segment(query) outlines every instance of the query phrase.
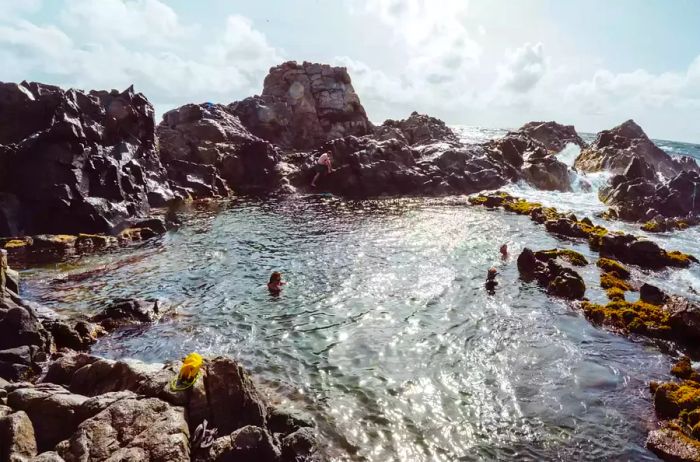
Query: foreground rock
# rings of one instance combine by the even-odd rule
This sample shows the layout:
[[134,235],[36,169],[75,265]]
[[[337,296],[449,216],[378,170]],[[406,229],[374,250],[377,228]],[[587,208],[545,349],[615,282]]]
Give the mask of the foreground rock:
[[127,218],[147,215],[151,205],[162,205],[175,197],[168,183],[156,150],[153,107],[144,96],[130,88],[122,92],[64,90],[53,86],[24,82],[20,84],[0,83],[0,193],[0,235],[56,234],[85,232],[110,234],[119,229]]
[[349,78],[346,68],[306,62],[299,64],[292,61],[273,67],[265,79],[261,95],[248,98],[230,105],[229,110],[239,118],[244,126],[255,135],[284,148],[306,149],[315,147],[329,140],[346,136],[362,136],[372,133],[372,127]]
[[671,461],[690,461],[694,462],[700,460],[700,383],[698,379],[700,375],[692,369],[688,357],[683,357],[671,372],[684,380],[679,382],[651,383],[649,388],[654,396],[654,405],[657,415],[662,421],[661,428],[650,433],[647,439],[647,447],[664,460]]
[[596,140],[589,146],[581,152],[575,163],[575,167],[583,171],[591,172],[606,170],[616,173],[622,173],[634,158],[641,158],[656,171],[670,178],[685,170],[700,171],[700,169],[695,161],[688,157],[677,159],[671,157],[653,143],[639,126],[631,119],[618,126],[598,133]]

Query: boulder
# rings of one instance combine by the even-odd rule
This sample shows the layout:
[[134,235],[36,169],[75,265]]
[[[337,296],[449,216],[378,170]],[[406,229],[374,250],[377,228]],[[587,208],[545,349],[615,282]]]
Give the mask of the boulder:
[[177,462],[189,462],[189,433],[183,408],[172,406],[158,398],[120,399],[81,424],[68,440],[61,443],[56,449],[59,454],[66,462],[91,461],[97,462],[112,461]]
[[532,121],[522,126],[516,133],[525,135],[543,144],[546,149],[551,153],[557,153],[563,150],[567,144],[571,143],[583,148],[586,144],[577,133],[573,125],[563,125],[553,121],[547,122],[536,122]]
[[56,348],[66,348],[78,351],[87,351],[97,341],[97,337],[101,334],[101,327],[80,320],[75,326],[70,326],[66,321],[57,319],[43,321],[42,324],[51,335],[54,341]]
[[310,461],[317,448],[317,442],[314,433],[308,428],[300,428],[300,429],[286,436],[281,440],[282,460],[286,462],[297,462]]
[[49,364],[47,372],[43,379],[44,382],[52,383],[66,386],[70,386],[73,376],[78,370],[87,365],[98,361],[100,358],[83,353],[67,353],[61,355]]
[[517,262],[518,269],[521,276],[524,280],[536,280],[542,286],[546,288],[549,294],[569,299],[582,299],[585,293],[585,284],[581,276],[574,270],[560,264],[554,259],[549,258],[543,254],[534,252],[528,248],[525,248],[518,257]]
[[25,412],[19,411],[0,417],[0,460],[10,462],[27,462],[37,455],[37,444],[35,438],[34,429],[31,421]]
[[640,157],[655,170],[670,178],[685,170],[700,171],[697,163],[691,160],[676,160],[655,145],[638,125],[631,119],[622,124],[609,130],[599,132],[595,141],[581,152],[575,163],[577,169],[588,172],[604,170],[608,170],[614,173],[622,173],[634,157]]
[[44,356],[36,345],[24,345],[18,347],[0,350],[0,377],[12,381],[31,380],[41,373],[41,368],[39,364],[44,358]]
[[373,136],[379,139],[397,139],[411,145],[422,145],[437,142],[442,142],[454,144],[459,144],[457,136],[442,120],[426,115],[413,112],[407,119],[399,120],[387,120],[380,126],[376,127]]
[[109,331],[119,328],[132,326],[155,322],[162,317],[165,313],[169,311],[169,307],[163,306],[163,302],[156,299],[142,300],[144,299],[116,299],[99,313],[91,318],[91,321],[100,325],[105,329]]
[[664,308],[670,315],[669,322],[675,339],[680,342],[690,345],[700,345],[700,305],[682,297],[676,296],[668,296],[664,302]]
[[663,291],[658,288],[647,283],[645,283],[639,288],[640,298],[643,302],[648,303],[654,305],[663,305],[667,299],[667,295]]
[[306,149],[316,147],[329,140],[350,135],[359,136],[371,133],[373,128],[352,85],[350,77],[345,68],[306,62],[301,64],[291,61],[272,68],[264,81],[262,94],[233,103],[228,108],[230,112],[238,117],[243,125],[254,135],[284,148]]
[[663,460],[675,462],[696,462],[700,461],[700,443],[686,436],[678,430],[668,427],[650,431],[646,441],[646,447]]
[[59,442],[69,437],[76,429],[80,423],[80,409],[87,397],[71,393],[63,387],[53,384],[38,384],[33,387],[17,389],[8,393],[7,401],[9,406],[14,409],[26,412],[32,422],[36,435],[37,444],[40,451],[50,450]]
[[523,175],[526,181],[535,187],[542,190],[557,191],[567,192],[572,190],[568,166],[557,159],[554,155],[550,155],[540,158],[536,158],[526,162],[522,168]]
[[[231,359],[220,357],[207,361],[205,368],[206,372],[203,381],[208,407],[208,413],[205,417],[213,428],[217,428],[220,434],[228,434],[243,426],[250,425],[265,428],[267,409],[264,399],[259,393],[249,375],[241,366]],[[201,421],[195,417],[195,422]]]
[[194,460],[199,462],[214,461],[229,462],[244,461],[275,462],[279,460],[280,456],[280,450],[275,444],[270,434],[265,429],[251,425],[248,425],[235,431],[229,435],[218,438],[214,442],[206,451],[201,450]]
[[0,153],[5,177],[0,183],[0,192],[4,196],[0,230],[13,235],[48,233],[52,234],[88,232],[112,233],[126,218],[148,214],[151,201],[162,203],[174,197],[156,151],[154,110],[146,98],[131,87],[122,92],[63,90],[55,86],[23,82],[19,84],[0,83]]
[[[161,159],[168,171],[171,179],[185,189],[192,189],[193,176],[198,173],[209,172],[197,182],[211,184],[212,190],[206,195],[213,196],[224,196],[228,194],[228,188],[244,193],[271,190],[278,187],[281,177],[278,168],[280,153],[273,145],[251,134],[241,123],[238,117],[232,113],[224,106],[206,103],[200,105],[188,104],[165,114],[157,130],[160,146]],[[195,191],[189,191],[194,195]]]

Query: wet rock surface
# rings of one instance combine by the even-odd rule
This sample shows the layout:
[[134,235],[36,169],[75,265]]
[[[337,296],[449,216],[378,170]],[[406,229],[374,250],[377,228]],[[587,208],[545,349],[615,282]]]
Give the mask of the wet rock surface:
[[575,163],[576,168],[588,172],[606,170],[616,173],[622,173],[634,158],[641,158],[656,171],[670,178],[685,170],[700,171],[700,169],[695,161],[689,158],[678,160],[673,158],[655,145],[644,132],[641,127],[631,119],[618,126],[598,133],[596,140],[589,146],[581,152]]
[[569,299],[580,299],[584,296],[586,287],[584,282],[580,275],[575,271],[560,264],[550,255],[543,252],[534,252],[526,247],[518,257],[517,264],[521,277],[525,280],[535,280],[542,286],[546,288],[549,294]]
[[534,121],[526,124],[517,130],[517,132],[526,135],[543,144],[546,149],[551,153],[557,153],[564,149],[568,143],[574,144],[582,148],[586,147],[586,144],[576,131],[573,125],[563,125],[553,121],[545,122],[538,122]]

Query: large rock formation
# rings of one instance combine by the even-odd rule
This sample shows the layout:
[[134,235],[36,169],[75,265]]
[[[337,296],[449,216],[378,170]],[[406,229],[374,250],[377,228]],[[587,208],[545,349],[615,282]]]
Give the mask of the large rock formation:
[[0,84],[0,235],[11,235],[49,233],[112,232],[128,217],[148,214],[150,205],[163,205],[174,196],[168,185],[156,151],[153,108],[144,96],[130,88],[122,92],[63,90],[54,86],[24,82]]
[[224,196],[229,193],[229,188],[244,193],[270,190],[279,186],[281,178],[278,168],[280,157],[279,150],[271,144],[253,135],[242,125],[240,119],[223,106],[210,104],[188,104],[165,114],[157,129],[161,159],[167,170],[171,180],[185,188],[191,195]]
[[669,178],[674,176],[684,170],[700,171],[696,162],[690,158],[675,159],[656,146],[633,120],[629,120],[618,126],[598,133],[596,140],[587,148],[583,150],[575,163],[575,167],[583,171],[592,171],[609,170],[615,173],[622,173],[627,167],[633,158],[640,157],[644,160],[658,172]]
[[233,114],[237,115],[245,127],[255,135],[282,147],[302,149],[315,147],[324,142],[332,139],[350,135],[360,136],[371,133],[372,127],[353,87],[346,68],[306,62],[301,64],[291,61],[272,68],[264,81],[262,95],[252,97],[233,103],[229,107]]
[[561,151],[570,143],[574,144],[582,148],[586,147],[586,144],[576,131],[573,125],[563,125],[553,121],[545,122],[537,122],[533,121],[527,123],[520,128],[516,132],[527,136],[543,144],[550,153],[557,153]]
[[695,216],[700,215],[700,174],[696,171],[683,171],[665,182],[659,181],[654,172],[654,168],[641,158],[636,157],[631,159],[623,174],[612,177],[608,185],[600,190],[600,199],[612,207],[612,213],[620,219],[635,221],[654,220],[660,227],[666,218],[687,218],[686,225],[696,220]]

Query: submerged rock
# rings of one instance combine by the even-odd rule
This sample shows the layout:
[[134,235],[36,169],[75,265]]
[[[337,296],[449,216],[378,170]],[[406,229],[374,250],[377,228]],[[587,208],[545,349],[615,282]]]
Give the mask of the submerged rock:
[[108,331],[123,327],[131,326],[154,322],[158,320],[169,311],[169,307],[163,305],[162,301],[155,299],[146,300],[140,299],[117,299],[112,302],[103,310],[99,313],[91,318],[91,321],[100,325]]

